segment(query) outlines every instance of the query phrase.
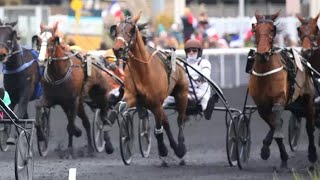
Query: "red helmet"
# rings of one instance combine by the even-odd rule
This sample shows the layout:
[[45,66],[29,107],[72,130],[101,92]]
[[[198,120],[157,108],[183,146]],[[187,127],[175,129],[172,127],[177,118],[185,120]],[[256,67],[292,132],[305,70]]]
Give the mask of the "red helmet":
[[185,44],[185,45],[184,49],[187,54],[187,50],[191,48],[195,48],[198,49],[198,57],[201,57],[202,55],[202,50],[203,48],[201,42],[195,39],[189,39]]

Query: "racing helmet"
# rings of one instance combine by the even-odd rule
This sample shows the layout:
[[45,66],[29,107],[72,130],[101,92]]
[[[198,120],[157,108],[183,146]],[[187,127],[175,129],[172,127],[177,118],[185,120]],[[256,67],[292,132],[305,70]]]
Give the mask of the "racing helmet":
[[185,48],[184,48],[186,55],[189,49],[198,49],[198,56],[197,56],[198,58],[202,56],[203,47],[202,46],[201,42],[195,39],[189,39],[185,44]]

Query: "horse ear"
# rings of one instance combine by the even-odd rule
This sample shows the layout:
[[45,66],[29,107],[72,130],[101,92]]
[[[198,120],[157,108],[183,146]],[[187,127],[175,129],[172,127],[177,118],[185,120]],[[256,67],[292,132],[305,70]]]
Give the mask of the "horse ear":
[[145,23],[137,25],[139,30],[140,31],[144,29],[146,29],[146,27],[148,24],[148,22]]
[[55,37],[54,42],[55,46],[59,45],[60,41],[60,37]]
[[254,23],[252,23],[252,27],[251,31],[254,32],[255,32],[255,30],[256,24]]
[[272,21],[274,21],[279,15],[281,11],[281,8],[278,12],[272,15],[271,16]]
[[259,14],[258,10],[255,11],[255,16],[257,20],[260,20],[262,17],[263,16]]
[[320,13],[319,12],[318,15],[314,18],[317,23]]
[[140,13],[131,20],[136,24],[137,22],[140,18],[142,14],[142,11],[140,11]]
[[55,22],[53,26],[53,32],[56,32],[59,22]]
[[11,26],[13,28],[17,23],[17,21],[13,21],[15,22],[7,23],[6,24]]
[[32,47],[33,49],[37,49],[38,47],[39,42],[37,34],[36,36],[35,34],[32,38]]
[[296,14],[296,16],[299,20],[302,24],[304,22],[304,18],[298,14]]
[[116,30],[117,25],[112,25],[110,28],[110,33],[111,37],[115,37],[117,33]]

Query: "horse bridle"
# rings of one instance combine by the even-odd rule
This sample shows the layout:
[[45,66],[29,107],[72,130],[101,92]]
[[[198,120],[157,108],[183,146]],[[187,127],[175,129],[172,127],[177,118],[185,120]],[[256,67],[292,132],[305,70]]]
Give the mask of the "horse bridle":
[[[16,44],[16,40],[11,37],[12,39],[11,38],[10,42],[0,42],[0,46],[2,46],[8,50],[8,56],[7,54],[6,58],[9,58],[13,55],[17,53],[20,53],[21,51],[21,49],[14,51],[13,50]],[[15,31],[12,27],[12,26],[3,25],[1,26],[0,27],[1,28],[9,28],[12,32],[16,32]]]
[[[44,77],[48,83],[55,85],[61,84],[62,83],[70,76],[72,72],[72,68],[75,67],[79,67],[74,65],[72,60],[71,59],[72,56],[75,56],[79,53],[72,53],[72,55],[68,55],[61,57],[58,58],[52,57],[55,53],[56,49],[56,47],[60,42],[60,40],[59,39],[59,43],[54,42],[54,43],[50,48],[48,46],[48,41],[47,44],[44,44],[48,47],[45,47],[48,49],[49,48],[50,55],[47,60],[47,64],[49,64],[53,61],[62,61],[69,60],[70,64],[66,73],[62,78],[57,80],[53,80],[49,75],[48,72],[48,68],[46,67],[44,71]],[[52,30],[48,29],[46,29],[41,33],[47,32],[51,33],[53,35],[53,34]],[[41,46],[43,46],[42,43]],[[53,37],[55,36],[51,36]]]
[[[129,60],[127,55],[129,51],[133,46],[135,42],[136,36],[136,31],[138,31],[138,29],[137,25],[132,22],[128,17],[124,22],[119,23],[117,26],[121,26],[119,25],[123,24],[120,30],[121,33],[122,31],[124,35],[125,34],[131,39],[127,42],[123,37],[120,37],[116,35],[116,40],[118,40],[122,41],[125,45],[124,49],[123,50],[122,54],[119,54],[119,50],[115,50],[113,49],[116,55],[119,55],[118,59],[119,58],[125,61]],[[130,32],[125,32],[124,30],[127,25],[131,25],[135,28],[135,32],[132,34],[128,33]]]
[[[309,27],[307,25],[308,24],[310,20],[308,20],[304,22],[303,21],[302,25],[306,25],[306,26],[307,33],[304,33],[300,38],[301,42],[306,38],[308,38],[310,40],[311,44],[311,52],[313,55],[313,50],[317,49],[318,48],[317,37],[318,39],[318,34],[314,35],[314,34],[309,35],[308,33],[310,32],[309,29]],[[300,27],[301,29],[301,26],[297,28],[299,35],[300,37],[301,32]]]
[[[274,38],[276,34],[276,26],[272,23],[275,23],[271,20],[267,19],[264,19],[257,21],[256,25],[253,24],[252,26],[256,26],[257,24],[264,23],[271,23],[273,26],[273,34],[268,34],[262,33],[264,34],[259,34],[260,36],[262,35],[267,36],[270,40],[271,38],[271,47],[269,51],[267,52],[262,53],[258,52],[256,52],[257,55],[263,57],[263,59],[268,60],[270,56],[272,56],[274,52]],[[255,27],[252,28],[252,29],[254,33],[256,33],[255,31]]]

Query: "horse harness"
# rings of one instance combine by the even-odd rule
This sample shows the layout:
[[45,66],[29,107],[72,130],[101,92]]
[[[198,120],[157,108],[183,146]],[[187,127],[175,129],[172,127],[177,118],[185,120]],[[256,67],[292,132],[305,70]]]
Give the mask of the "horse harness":
[[[284,64],[283,68],[287,71],[288,76],[287,77],[289,84],[289,90],[287,104],[289,104],[292,100],[293,95],[295,90],[294,85],[296,84],[300,89],[301,87],[297,84],[296,77],[298,69],[295,64],[295,61],[292,49],[283,48],[285,49],[276,48],[272,48],[272,55],[275,53],[279,54],[281,58],[282,63]],[[256,56],[259,55],[255,50],[251,49],[248,54],[246,68],[246,73],[251,74],[258,76],[266,76],[275,73],[275,70],[273,73],[267,74],[261,74],[261,75],[257,73],[253,70],[253,66],[255,61]]]

